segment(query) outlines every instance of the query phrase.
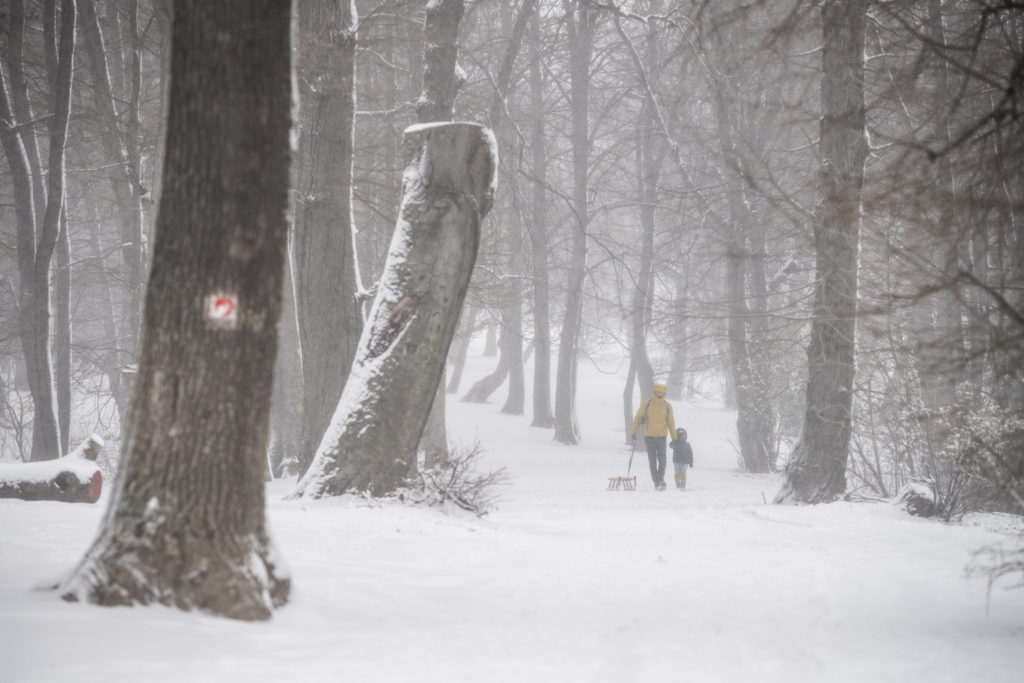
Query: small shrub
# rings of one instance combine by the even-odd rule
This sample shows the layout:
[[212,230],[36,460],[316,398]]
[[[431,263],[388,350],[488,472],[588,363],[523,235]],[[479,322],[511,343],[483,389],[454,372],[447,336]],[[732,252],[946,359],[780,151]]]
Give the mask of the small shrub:
[[442,508],[452,505],[482,517],[495,508],[498,501],[497,487],[507,483],[508,477],[504,468],[478,475],[474,468],[483,452],[478,443],[468,448],[453,449],[447,461],[434,467],[421,469],[397,494],[399,500],[416,505]]
[[915,481],[908,484],[902,489],[897,498],[900,505],[911,515],[923,517],[933,517],[937,514],[936,497],[935,492],[930,482]]
[[988,583],[988,593],[990,599],[992,588],[997,582],[1006,577],[1015,577],[1015,582],[1010,584],[1007,588],[1024,588],[1024,536],[1020,536],[1015,543],[1007,544],[997,544],[984,547],[976,552],[966,571],[969,576],[986,578]]

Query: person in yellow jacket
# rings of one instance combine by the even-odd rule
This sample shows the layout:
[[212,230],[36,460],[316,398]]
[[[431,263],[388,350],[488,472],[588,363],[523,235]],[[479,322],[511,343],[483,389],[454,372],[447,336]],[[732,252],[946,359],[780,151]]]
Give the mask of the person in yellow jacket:
[[645,443],[653,482],[658,490],[664,490],[666,485],[664,478],[666,467],[666,436],[675,435],[676,430],[672,405],[665,400],[667,385],[658,383],[654,387],[653,396],[641,404],[632,424],[632,439],[635,445],[639,430],[643,426]]

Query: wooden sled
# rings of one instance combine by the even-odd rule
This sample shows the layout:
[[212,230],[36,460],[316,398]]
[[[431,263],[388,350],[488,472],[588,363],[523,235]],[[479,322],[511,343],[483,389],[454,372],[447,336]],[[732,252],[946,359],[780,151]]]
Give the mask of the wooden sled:
[[635,490],[636,488],[637,477],[635,475],[631,477],[625,477],[621,476],[615,477],[609,477],[608,488],[609,491],[618,490]]

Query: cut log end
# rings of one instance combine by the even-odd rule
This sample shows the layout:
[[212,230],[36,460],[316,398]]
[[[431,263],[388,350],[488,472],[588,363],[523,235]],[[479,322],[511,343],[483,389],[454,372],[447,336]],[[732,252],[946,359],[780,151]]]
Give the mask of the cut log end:
[[102,474],[98,469],[93,475],[90,481],[90,485],[88,495],[88,503],[96,503],[102,494]]
[[102,474],[95,463],[104,442],[95,435],[66,457],[43,462],[0,465],[0,498],[15,498],[28,501],[46,501],[96,503],[102,494]]

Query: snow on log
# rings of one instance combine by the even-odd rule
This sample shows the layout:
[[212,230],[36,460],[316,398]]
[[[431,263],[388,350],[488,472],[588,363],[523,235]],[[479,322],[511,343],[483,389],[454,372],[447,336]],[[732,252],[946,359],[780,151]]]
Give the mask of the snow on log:
[[96,461],[105,442],[94,433],[88,440],[66,456],[53,460],[28,463],[0,464],[0,498],[16,498],[28,501],[51,501],[96,503],[102,491],[102,475]]
[[316,498],[355,490],[382,496],[400,485],[416,452],[437,389],[471,275],[480,237],[480,224],[493,203],[497,149],[492,133],[479,125],[464,123],[438,123],[412,126],[405,130],[405,152],[409,163],[404,174],[402,203],[383,273],[341,399],[310,468],[299,484],[295,495]]

